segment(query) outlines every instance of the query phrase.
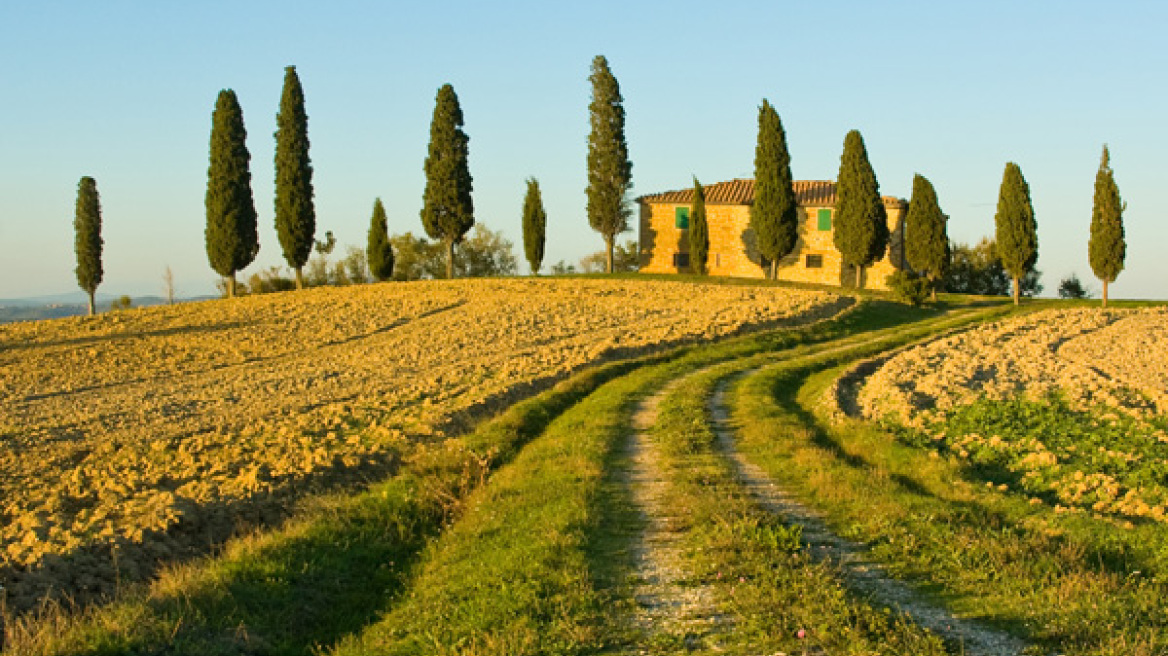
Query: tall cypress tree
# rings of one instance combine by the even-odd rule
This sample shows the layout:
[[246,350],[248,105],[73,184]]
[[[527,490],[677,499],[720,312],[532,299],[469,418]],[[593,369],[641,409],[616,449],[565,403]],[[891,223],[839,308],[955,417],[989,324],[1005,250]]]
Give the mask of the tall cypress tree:
[[538,181],[533,177],[526,180],[527,188],[524,202],[522,220],[525,255],[533,275],[538,274],[544,256],[547,218]]
[[759,252],[771,265],[767,275],[771,280],[777,276],[777,262],[791,252],[796,245],[798,230],[798,213],[785,134],[778,114],[765,98],[759,112],[759,124],[755,160],[755,181],[754,202],[750,209],[750,221],[757,238]]
[[205,199],[207,225],[205,233],[206,247],[210,265],[217,273],[225,278],[228,296],[235,296],[235,274],[253,261],[259,250],[256,213],[250,182],[250,155],[246,146],[246,134],[242,112],[235,93],[230,89],[220,91],[212,118],[208,183]]
[[394,267],[394,255],[388,233],[386,212],[381,200],[376,198],[374,205],[367,243],[367,259],[371,274],[379,281],[389,280],[392,276]]
[[704,275],[708,273],[707,265],[709,246],[709,236],[705,204],[704,189],[695,176],[694,183],[693,197],[688,234],[690,261],[691,270],[697,275]]
[[454,247],[474,224],[472,192],[472,180],[468,165],[468,137],[462,129],[464,122],[458,99],[451,85],[446,83],[438,91],[431,127],[429,150],[424,166],[426,181],[421,219],[427,234],[432,238],[443,241],[447,256],[446,278],[454,278]]
[[997,253],[1005,270],[1011,277],[1013,284],[1013,299],[1016,306],[1020,301],[1020,280],[1032,271],[1038,257],[1037,228],[1028,186],[1017,163],[1009,162],[1005,168],[995,217]]
[[879,192],[878,182],[870,163],[862,137],[858,130],[852,130],[846,135],[837,185],[837,201],[833,240],[845,264],[856,267],[856,285],[862,289],[864,283],[863,270],[881,258],[887,247],[889,236],[886,211]]
[[946,219],[939,205],[934,187],[924,176],[917,174],[914,178],[912,194],[906,220],[905,254],[910,267],[917,272],[923,275],[931,282],[934,301],[936,297],[936,289],[945,273],[949,252]]
[[1122,215],[1127,205],[1121,201],[1118,188],[1109,161],[1109,149],[1104,145],[1101,163],[1096,178],[1093,208],[1088,249],[1089,261],[1093,271],[1103,284],[1102,305],[1106,308],[1108,301],[1108,285],[1115,280],[1124,267],[1126,248],[1125,236]]
[[314,243],[315,225],[312,178],[313,169],[309,157],[309,143],[303,91],[294,66],[287,66],[277,122],[275,158],[275,224],[285,261],[295,272],[297,288],[302,289],[304,285],[302,270],[308,259]]
[[604,237],[607,256],[606,268],[608,273],[612,273],[615,236],[627,230],[631,212],[625,196],[631,187],[632,165],[630,161],[624,132],[625,116],[619,85],[609,68],[606,57],[597,55],[592,62],[590,80],[592,87],[592,98],[589,106],[591,127],[587,163],[588,167],[587,212],[590,226]]
[[91,316],[95,314],[95,293],[103,277],[102,257],[103,240],[101,236],[101,212],[99,196],[94,178],[86,176],[80,179],[76,202],[74,223],[75,233],[75,249],[77,264],[75,271],[79,287],[88,294],[88,312]]

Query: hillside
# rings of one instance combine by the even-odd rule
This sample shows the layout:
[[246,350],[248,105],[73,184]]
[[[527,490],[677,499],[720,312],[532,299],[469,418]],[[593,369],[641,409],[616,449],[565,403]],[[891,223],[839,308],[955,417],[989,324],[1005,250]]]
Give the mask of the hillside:
[[0,582],[7,588],[9,608],[29,608],[51,590],[81,599],[111,590],[117,579],[144,578],[156,564],[200,553],[245,526],[271,523],[286,515],[292,499],[308,491],[392,472],[413,444],[461,432],[474,420],[592,363],[685,342],[830,316],[852,302],[830,294],[776,288],[637,281],[512,279],[393,284],[321,289],[0,327],[0,520]]

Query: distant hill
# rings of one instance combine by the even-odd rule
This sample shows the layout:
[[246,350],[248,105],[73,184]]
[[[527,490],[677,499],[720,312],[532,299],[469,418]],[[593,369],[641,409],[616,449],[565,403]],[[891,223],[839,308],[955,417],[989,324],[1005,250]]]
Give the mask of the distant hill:
[[[88,297],[82,292],[13,299],[0,299],[0,323],[7,323],[19,321],[28,321],[85,315],[88,310]],[[151,296],[132,297],[132,307],[143,307],[166,304],[166,298]],[[121,296],[109,294],[96,294],[95,301],[99,312],[107,311],[111,303]],[[176,303],[200,300],[204,300],[210,297],[200,297],[185,299],[176,299]]]

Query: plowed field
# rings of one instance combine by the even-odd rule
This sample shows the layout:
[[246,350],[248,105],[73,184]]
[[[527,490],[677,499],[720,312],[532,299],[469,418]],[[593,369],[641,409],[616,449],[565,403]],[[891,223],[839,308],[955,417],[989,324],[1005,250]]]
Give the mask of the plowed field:
[[0,327],[0,582],[6,587],[10,609],[28,608],[51,590],[79,597],[109,591],[115,580],[141,578],[158,563],[204,550],[240,527],[278,519],[305,490],[390,472],[410,444],[460,431],[469,421],[597,361],[782,323],[802,322],[833,315],[851,302],[829,294],[781,289],[643,281],[512,279],[375,285],[280,294]]

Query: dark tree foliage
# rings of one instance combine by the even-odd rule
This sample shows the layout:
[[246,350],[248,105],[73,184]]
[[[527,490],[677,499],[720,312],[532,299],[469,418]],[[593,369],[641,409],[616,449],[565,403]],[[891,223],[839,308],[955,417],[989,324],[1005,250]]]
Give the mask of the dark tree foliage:
[[1082,299],[1089,298],[1091,294],[1079,279],[1076,274],[1072,273],[1071,275],[1061,280],[1058,289],[1058,297],[1065,299]]
[[[998,296],[1010,295],[1012,280],[1005,270],[998,255],[996,243],[992,239],[984,238],[975,246],[959,243],[950,243],[950,263],[943,279],[943,286],[948,292],[955,293]],[[1042,292],[1043,286],[1040,281],[1041,273],[1036,270],[1032,270],[1021,279],[1021,296],[1032,297]]]
[[513,243],[505,237],[501,231],[492,231],[480,223],[475,226],[468,236],[459,243],[456,258],[456,272],[459,277],[485,277],[514,276],[518,270],[518,261],[513,250]]
[[688,233],[688,241],[690,260],[690,266],[694,274],[704,275],[708,273],[707,265],[709,246],[709,236],[705,204],[704,189],[695,176],[692,205]]
[[946,225],[946,218],[939,205],[936,193],[931,183],[923,176],[916,174],[914,178],[912,196],[906,219],[905,256],[911,268],[931,282],[935,300],[936,286],[944,275],[949,259],[948,239]]
[[845,264],[856,267],[856,285],[862,288],[864,284],[864,269],[883,257],[889,240],[886,210],[879,192],[879,186],[859,131],[853,130],[846,135],[837,185],[837,199],[833,241]]
[[527,188],[523,206],[522,223],[525,254],[533,275],[537,275],[541,267],[545,252],[546,229],[547,217],[543,202],[538,180],[533,177],[526,180]]
[[205,203],[207,215],[206,248],[211,268],[226,279],[227,296],[235,296],[235,274],[253,261],[259,250],[256,212],[250,183],[249,154],[246,145],[246,132],[241,108],[233,90],[221,90],[213,113],[207,188]]
[[997,252],[1003,267],[1013,281],[1014,301],[1017,306],[1021,295],[1021,280],[1033,269],[1038,257],[1036,223],[1028,186],[1017,164],[1010,162],[1006,166],[1001,186],[995,219]]
[[377,198],[374,204],[367,244],[367,260],[370,271],[376,280],[381,281],[389,280],[393,276],[394,268],[394,253],[389,239],[386,213],[381,200]]
[[632,164],[629,159],[624,130],[625,113],[618,83],[612,74],[605,56],[596,56],[591,67],[592,100],[589,107],[591,128],[587,161],[588,168],[587,211],[590,226],[603,236],[608,255],[607,272],[613,272],[613,252],[616,235],[627,230],[631,211],[625,198],[631,186]]
[[432,120],[428,155],[424,166],[426,181],[421,219],[427,235],[444,243],[446,254],[446,277],[455,277],[455,246],[475,223],[472,195],[473,186],[468,161],[469,152],[468,147],[469,138],[463,130],[464,120],[458,99],[452,86],[446,83],[438,91]]
[[775,110],[765,98],[759,111],[755,166],[754,202],[750,209],[750,224],[756,236],[759,253],[770,265],[767,275],[771,279],[776,278],[777,262],[791,252],[796,244],[798,233],[798,211],[790,165],[790,158],[783,126]]
[[392,278],[397,281],[408,281],[441,278],[445,272],[445,255],[442,242],[429,242],[425,236],[415,236],[411,231],[389,237],[391,246],[395,254],[395,266]]
[[1104,145],[1101,163],[1096,177],[1093,209],[1088,248],[1089,261],[1093,271],[1102,283],[1102,305],[1106,308],[1108,300],[1108,285],[1115,280],[1124,267],[1126,248],[1125,236],[1122,215],[1126,208],[1126,204],[1122,202],[1109,160],[1109,149]]
[[303,91],[294,66],[287,66],[277,122],[275,158],[275,223],[285,262],[295,271],[297,288],[302,289],[304,285],[302,270],[308,259],[314,243],[315,225],[312,178],[313,170],[309,157],[309,143]]
[[977,245],[971,246],[961,243],[953,243],[950,247],[951,257],[950,266],[943,280],[946,291],[953,293],[985,295],[1007,295],[1010,291],[1010,279],[1002,267],[993,241],[984,237]]
[[101,210],[99,196],[94,178],[86,176],[80,179],[76,202],[74,224],[75,229],[76,277],[80,288],[88,294],[88,313],[92,316],[95,312],[95,293],[103,277],[102,257],[103,240],[101,236]]
[[[469,234],[459,242],[456,251],[456,275],[461,277],[511,276],[517,274],[518,260],[513,251],[513,244],[500,232],[491,231],[482,224],[478,222]],[[431,241],[408,232],[389,238],[395,254],[395,266],[392,279],[404,281],[442,278],[445,271],[444,243]]]

